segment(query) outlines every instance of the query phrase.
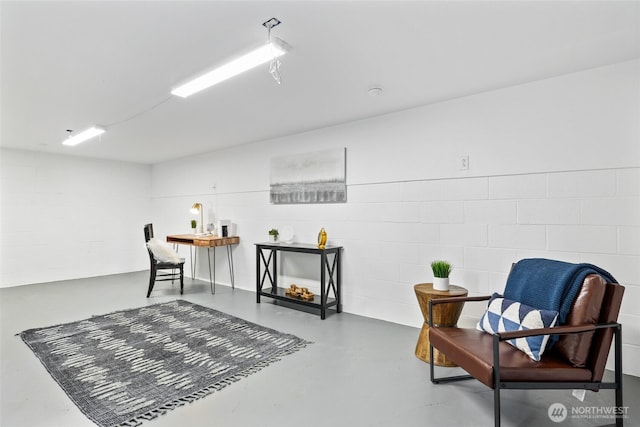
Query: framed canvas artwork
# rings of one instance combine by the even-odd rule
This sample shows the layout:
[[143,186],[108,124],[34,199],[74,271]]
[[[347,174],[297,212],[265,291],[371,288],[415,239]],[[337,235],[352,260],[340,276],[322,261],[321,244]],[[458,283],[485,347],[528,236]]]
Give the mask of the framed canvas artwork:
[[271,158],[270,202],[276,204],[321,203],[346,203],[346,148],[340,148],[308,153],[303,153]]

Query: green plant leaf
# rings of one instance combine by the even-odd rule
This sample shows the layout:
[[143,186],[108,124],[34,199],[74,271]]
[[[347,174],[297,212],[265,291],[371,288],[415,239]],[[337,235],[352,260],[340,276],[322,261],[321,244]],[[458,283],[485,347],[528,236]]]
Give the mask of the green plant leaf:
[[453,268],[449,262],[441,260],[436,260],[431,263],[431,266],[434,277],[441,278],[448,278]]

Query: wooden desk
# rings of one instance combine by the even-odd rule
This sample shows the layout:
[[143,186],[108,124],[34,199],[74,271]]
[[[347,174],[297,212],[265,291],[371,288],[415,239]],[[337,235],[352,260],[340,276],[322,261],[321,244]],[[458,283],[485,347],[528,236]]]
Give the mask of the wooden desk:
[[[185,245],[190,246],[190,255],[193,247],[207,247],[207,258],[209,266],[209,270],[211,293],[215,295],[215,283],[216,261],[215,262],[216,253],[215,249],[219,246],[226,246],[227,250],[228,259],[231,283],[233,290],[235,288],[234,281],[234,276],[233,259],[231,246],[239,244],[239,236],[223,237],[212,235],[181,234],[177,235],[168,235],[166,239],[168,243],[172,243],[176,245]],[[196,257],[192,255],[191,260],[192,278],[194,278],[196,266]],[[214,267],[213,268],[213,279],[211,266],[210,253],[210,248],[213,248]]]
[[[450,285],[449,291],[444,291],[434,290],[432,282],[414,285],[414,290],[420,306],[424,319],[424,323],[421,330],[415,351],[415,355],[422,360],[429,363],[430,340],[429,339],[429,301],[432,299],[463,296],[467,296],[468,292],[465,288],[458,286]],[[433,319],[434,325],[445,327],[455,327],[464,306],[464,302],[459,303],[443,304],[438,305],[434,308]],[[450,367],[458,366],[443,354],[438,351],[434,347],[434,365]]]

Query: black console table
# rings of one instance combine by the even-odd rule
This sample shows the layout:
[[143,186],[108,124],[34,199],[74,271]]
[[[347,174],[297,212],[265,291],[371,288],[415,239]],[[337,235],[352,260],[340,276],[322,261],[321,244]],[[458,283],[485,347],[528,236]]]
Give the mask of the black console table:
[[[261,296],[303,305],[320,309],[321,319],[325,319],[327,308],[335,306],[338,313],[342,312],[341,297],[341,265],[340,258],[342,246],[328,246],[324,249],[320,249],[314,244],[290,243],[256,243],[256,285],[257,303],[260,303]],[[286,295],[286,288],[278,287],[277,264],[278,252],[294,252],[320,255],[320,295],[315,295],[313,300],[304,300]],[[264,288],[265,284],[270,287]]]

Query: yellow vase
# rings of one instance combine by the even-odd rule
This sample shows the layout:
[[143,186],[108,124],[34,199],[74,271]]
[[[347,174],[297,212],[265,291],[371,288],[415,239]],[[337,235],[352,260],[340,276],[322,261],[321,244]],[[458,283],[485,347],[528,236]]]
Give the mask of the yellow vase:
[[326,246],[327,238],[327,234],[324,228],[322,228],[319,233],[318,236],[318,245],[317,245],[319,249],[324,250]]

